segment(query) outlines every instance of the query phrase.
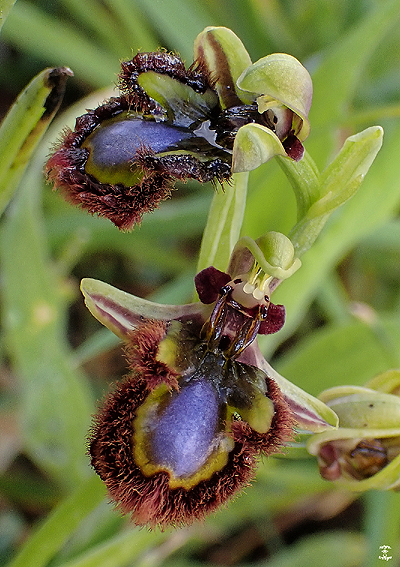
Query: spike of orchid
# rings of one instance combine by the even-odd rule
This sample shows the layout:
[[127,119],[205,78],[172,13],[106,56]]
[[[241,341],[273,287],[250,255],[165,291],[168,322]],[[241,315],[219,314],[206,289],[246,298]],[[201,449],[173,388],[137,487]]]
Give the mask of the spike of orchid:
[[92,213],[108,218],[121,229],[130,229],[141,220],[143,214],[152,210],[169,196],[176,180],[196,179],[201,182],[225,182],[234,172],[249,171],[276,155],[288,156],[294,160],[302,159],[304,149],[301,142],[309,135],[308,115],[312,96],[312,81],[306,69],[292,56],[285,54],[272,54],[253,64],[240,39],[228,28],[206,28],[194,41],[194,62],[187,70],[179,56],[161,51],[150,53],[139,53],[131,60],[122,63],[119,81],[121,96],[112,98],[96,108],[77,118],[74,131],[67,130],[46,165],[47,179],[60,189],[68,200]]
[[111,496],[123,512],[130,513],[136,524],[153,526],[183,525],[205,516],[240,491],[254,477],[258,456],[276,453],[294,438],[295,426],[312,431],[323,431],[336,425],[336,415],[321,403],[293,385],[289,386],[269,365],[258,348],[256,335],[275,333],[283,326],[285,315],[284,307],[270,302],[270,285],[277,279],[289,277],[299,266],[290,241],[280,233],[270,233],[254,242],[247,238],[237,244],[227,274],[210,266],[198,274],[195,281],[201,302],[179,306],[155,304],[127,294],[99,281],[84,279],[81,287],[87,306],[94,316],[125,341],[129,375],[108,397],[96,416],[90,439],[90,453],[93,467],[105,483]]
[[[262,58],[253,64],[238,36],[226,28],[208,27],[194,40],[194,63],[187,69],[178,55],[163,52],[141,53],[122,64],[119,85],[122,94],[77,118],[74,131],[67,131],[46,165],[47,176],[71,202],[111,220],[118,228],[129,229],[169,196],[176,180],[196,179],[201,182],[228,183],[213,199],[203,237],[195,283],[200,302],[180,306],[156,304],[130,295],[99,281],[84,279],[81,287],[90,312],[125,342],[129,374],[106,399],[95,418],[90,437],[91,463],[122,512],[130,513],[136,524],[154,526],[183,525],[205,516],[240,491],[253,478],[259,456],[280,452],[293,438],[297,430],[315,433],[309,449],[324,460],[327,474],[340,475],[342,461],[335,443],[317,453],[320,439],[336,439],[337,416],[332,409],[283,378],[267,363],[258,346],[257,335],[277,333],[285,321],[285,308],[270,301],[273,290],[300,267],[299,257],[310,248],[332,213],[356,192],[382,144],[382,128],[372,127],[347,139],[337,157],[321,173],[302,145],[310,130],[308,119],[313,87],[307,70],[293,56],[277,53]],[[249,172],[276,155],[296,195],[297,219],[289,238],[275,231],[256,239],[240,238]],[[385,462],[387,441],[363,439],[353,450],[358,468],[365,460]]]

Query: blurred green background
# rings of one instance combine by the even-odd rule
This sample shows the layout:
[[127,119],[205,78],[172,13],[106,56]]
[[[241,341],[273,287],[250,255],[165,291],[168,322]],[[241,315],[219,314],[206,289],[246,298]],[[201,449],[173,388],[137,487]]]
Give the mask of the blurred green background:
[[[276,291],[273,302],[286,304],[287,324],[276,336],[263,337],[262,349],[279,372],[313,395],[333,385],[362,384],[379,372],[400,366],[400,32],[400,0],[18,0],[11,10],[0,35],[0,111],[2,116],[31,78],[46,67],[69,66],[73,71],[61,110],[34,155],[14,197],[1,220],[0,308],[2,317],[0,351],[0,563],[21,567],[87,567],[241,565],[348,567],[381,565],[379,545],[391,545],[392,565],[400,565],[399,495],[392,493],[351,494],[320,480],[316,462],[301,451],[261,463],[256,483],[239,498],[202,524],[161,533],[135,528],[112,509],[101,483],[91,472],[85,452],[87,430],[96,405],[113,381],[124,375],[125,363],[117,340],[87,313],[78,288],[81,277],[95,277],[135,294],[168,303],[190,302],[199,246],[214,188],[193,183],[184,185],[134,232],[123,234],[107,221],[93,218],[65,203],[43,180],[43,165],[61,130],[81,114],[113,95],[120,62],[141,50],[154,50],[161,46],[179,52],[189,66],[194,38],[207,24],[228,26],[241,38],[254,61],[270,52],[287,52],[299,58],[313,76],[314,96],[310,117],[312,130],[305,146],[321,169],[333,158],[347,136],[377,123],[385,129],[384,145],[357,195],[334,214],[311,250],[304,255],[302,268]],[[295,201],[287,180],[274,160],[251,173],[243,233],[255,238],[270,229],[288,233],[295,221]],[[13,2],[1,0],[0,8],[10,7]]]

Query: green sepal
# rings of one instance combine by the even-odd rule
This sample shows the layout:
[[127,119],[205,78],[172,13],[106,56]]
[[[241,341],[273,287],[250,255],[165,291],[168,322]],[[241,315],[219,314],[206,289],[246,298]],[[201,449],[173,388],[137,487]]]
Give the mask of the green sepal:
[[400,394],[400,369],[391,369],[380,374],[374,377],[374,378],[367,382],[365,386],[368,388],[382,392],[399,396]]
[[200,316],[208,308],[201,303],[181,305],[180,306],[159,304],[137,297],[98,280],[85,277],[81,282],[81,290],[84,296],[86,305],[92,315],[121,339],[125,340],[131,331],[135,329],[145,319],[155,319],[167,321],[179,319],[191,315],[194,319],[196,315]]
[[273,101],[277,101],[292,110],[301,120],[295,133],[301,141],[308,137],[310,130],[308,115],[311,105],[313,89],[311,77],[303,65],[293,56],[283,53],[274,53],[260,59],[246,69],[238,79],[237,83],[238,87],[243,93],[242,97],[252,95],[253,100],[260,97],[259,104],[264,105]]
[[234,144],[232,164],[232,172],[241,172],[250,171],[255,169],[275,156],[281,156],[289,159],[285,150],[281,142],[274,132],[268,128],[255,123],[251,123],[243,126],[237,132]]
[[243,103],[249,104],[255,100],[251,97],[247,97],[245,93],[239,92],[236,85],[236,81],[245,69],[251,65],[251,59],[241,40],[230,29],[223,27],[215,27],[211,26],[205,28],[196,38],[194,44],[194,58],[203,68],[209,75],[211,80],[216,80],[214,87],[218,95],[221,107],[223,109],[238,105]]
[[377,428],[398,428],[400,435],[400,398],[396,396],[373,390],[369,388],[350,386],[342,386],[329,389],[320,394],[319,399],[330,406],[339,417],[340,426],[370,429]]
[[[319,196],[311,205],[305,214],[294,227],[289,235],[299,256],[309,249],[319,234],[332,213],[354,195],[359,188],[363,179],[371,166],[382,144],[383,136],[383,129],[379,126],[375,126],[349,137],[345,142],[341,150],[332,163],[321,173],[320,180]],[[290,169],[293,176],[298,164],[293,164]]]

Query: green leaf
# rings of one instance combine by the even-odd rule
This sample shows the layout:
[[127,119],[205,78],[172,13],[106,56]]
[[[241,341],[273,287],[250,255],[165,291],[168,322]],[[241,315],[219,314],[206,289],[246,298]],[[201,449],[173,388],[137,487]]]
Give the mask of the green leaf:
[[[151,549],[160,544],[172,536],[169,531],[161,532],[154,532],[146,530],[128,528],[128,529],[107,541],[92,548],[76,558],[61,564],[60,567],[123,567],[134,564],[133,562],[138,560],[142,563],[139,558],[150,548]],[[144,559],[143,566],[147,564]],[[183,536],[181,543],[185,540]]]
[[20,95],[7,114],[0,127],[0,154],[2,158],[0,164],[0,214],[4,211],[18,184],[32,154],[58,109],[63,98],[67,77],[74,75],[70,69],[64,67],[52,69],[46,69],[34,78]]
[[362,132],[348,138],[339,153],[333,161],[321,174],[319,191],[320,197],[310,207],[304,216],[295,226],[290,233],[290,237],[296,250],[298,257],[309,249],[318,236],[332,212],[344,203],[356,193],[382,145],[383,131],[381,127],[377,126],[368,128]]
[[320,168],[325,166],[327,160],[332,154],[336,140],[335,128],[346,120],[349,113],[350,104],[357,89],[362,91],[362,84],[359,83],[362,72],[381,40],[396,23],[400,16],[400,0],[390,0],[384,3],[377,2],[374,7],[368,12],[364,19],[359,22],[322,56],[322,60],[316,70],[312,75],[314,92],[309,118],[312,128],[312,133],[307,143],[307,148]]
[[366,551],[365,538],[359,534],[342,531],[333,531],[328,533],[312,534],[301,539],[292,546],[289,546],[273,557],[265,565],[265,567],[299,567],[308,567],[314,564],[317,557],[318,567],[353,567],[356,565],[361,565],[366,555]]
[[18,0],[8,19],[3,31],[3,39],[22,50],[45,61],[50,60],[60,65],[67,65],[73,68],[76,76],[95,87],[102,87],[115,82],[115,75],[118,71],[119,64],[118,59],[99,44],[83,35],[79,30],[78,26],[73,26],[46,13],[32,3],[22,0]]
[[77,528],[79,524],[105,497],[105,489],[98,476],[91,476],[90,478],[80,483],[78,488],[56,508],[26,542],[18,554],[8,567],[45,567],[48,563],[62,547],[70,536]]
[[20,398],[20,411],[24,448],[35,464],[65,487],[75,486],[89,473],[88,462],[85,452],[86,436],[93,408],[91,396],[84,375],[72,368],[65,334],[66,298],[63,282],[58,279],[46,253],[46,243],[42,230],[42,221],[40,207],[40,195],[25,183],[20,189],[11,213],[3,227],[1,246],[1,254],[3,274],[3,317],[5,329],[5,339],[14,369],[21,383]]
[[0,0],[0,31],[3,26],[3,25],[6,20],[8,15],[16,1],[17,0]]

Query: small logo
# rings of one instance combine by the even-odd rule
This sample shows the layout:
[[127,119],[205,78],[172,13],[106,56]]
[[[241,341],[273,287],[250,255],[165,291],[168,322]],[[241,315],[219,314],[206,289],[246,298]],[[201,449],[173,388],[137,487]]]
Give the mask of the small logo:
[[389,561],[393,557],[388,555],[389,551],[391,548],[392,547],[387,545],[383,545],[378,548],[381,550],[381,555],[379,555],[379,559],[387,561]]

